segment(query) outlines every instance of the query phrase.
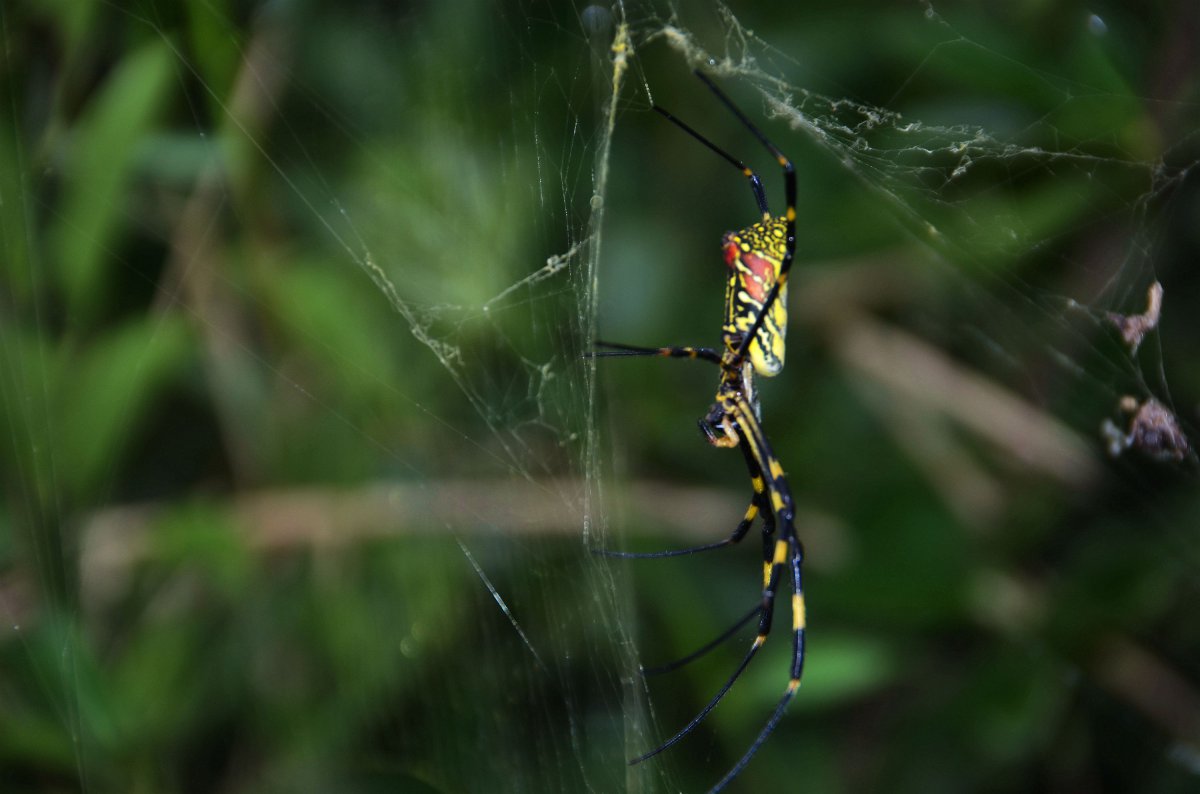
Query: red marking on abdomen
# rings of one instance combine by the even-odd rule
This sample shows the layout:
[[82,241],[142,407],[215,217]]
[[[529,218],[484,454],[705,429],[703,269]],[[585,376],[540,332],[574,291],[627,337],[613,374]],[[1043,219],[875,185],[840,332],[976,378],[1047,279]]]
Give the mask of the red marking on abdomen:
[[775,277],[774,266],[770,261],[755,254],[747,252],[741,254],[741,260],[744,266],[758,278],[743,278],[744,286],[750,297],[760,304],[764,302],[767,288],[774,283]]
[[726,265],[732,269],[740,254],[740,249],[737,243],[733,242],[727,242],[724,246],[724,257]]

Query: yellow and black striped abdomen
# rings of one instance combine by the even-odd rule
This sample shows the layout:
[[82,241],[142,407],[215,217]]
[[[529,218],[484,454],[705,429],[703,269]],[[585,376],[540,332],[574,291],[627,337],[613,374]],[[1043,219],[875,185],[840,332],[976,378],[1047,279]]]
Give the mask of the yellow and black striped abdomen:
[[[727,286],[724,331],[727,336],[742,336],[749,331],[778,278],[786,249],[787,224],[785,218],[768,218],[741,231],[727,233],[723,239],[724,258],[730,270]],[[785,282],[750,346],[748,352],[755,371],[766,378],[779,374],[784,365],[787,318],[787,288]]]

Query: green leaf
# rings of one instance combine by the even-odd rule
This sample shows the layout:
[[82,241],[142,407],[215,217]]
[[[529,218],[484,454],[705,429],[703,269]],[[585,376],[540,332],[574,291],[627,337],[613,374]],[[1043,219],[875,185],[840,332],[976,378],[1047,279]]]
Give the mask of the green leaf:
[[63,375],[61,433],[63,483],[71,494],[78,496],[87,493],[112,471],[158,392],[172,379],[188,351],[191,333],[182,318],[162,318],[148,317],[132,322],[112,332],[86,351],[81,360]]
[[140,143],[150,131],[167,97],[166,89],[172,84],[172,58],[166,42],[156,40],[127,56],[116,68],[70,134],[63,175],[63,199],[51,237],[67,303],[76,327],[84,326],[95,317],[105,298],[106,268],[115,261],[112,250],[127,207],[122,198],[128,188]]
[[[397,378],[396,365],[392,358],[394,347],[386,337],[395,330],[380,313],[366,310],[372,297],[361,281],[345,279],[343,273],[297,264],[290,267],[287,279],[278,279],[263,283],[271,310],[287,330],[288,336],[329,370],[344,391],[357,396],[380,392]],[[347,322],[347,307],[355,307],[354,322]]]
[[[241,61],[244,46],[243,31],[237,29],[230,23],[231,15],[228,0],[188,0],[185,5],[191,50],[195,58],[197,71],[211,91],[224,100],[231,89]],[[224,112],[218,101],[212,99],[212,110],[215,115]]]

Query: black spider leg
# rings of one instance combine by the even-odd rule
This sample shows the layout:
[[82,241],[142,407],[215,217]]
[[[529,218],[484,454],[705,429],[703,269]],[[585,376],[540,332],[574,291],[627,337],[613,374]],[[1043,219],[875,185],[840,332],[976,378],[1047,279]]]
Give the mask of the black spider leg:
[[[752,482],[756,483],[755,492],[744,516],[730,536],[719,541],[685,548],[653,552],[628,552],[596,549],[595,553],[612,558],[629,559],[648,559],[680,556],[727,547],[739,543],[748,532],[754,520],[760,513],[765,516],[769,512],[769,504],[757,482],[761,484],[761,473],[755,475],[755,469],[751,469]],[[720,364],[721,356],[710,348],[678,347],[644,347],[597,340],[594,345],[613,349],[586,353],[584,357],[629,357],[644,356],[698,359]],[[752,465],[751,459],[747,457],[748,465]]]
[[793,647],[789,681],[773,712],[751,746],[725,776],[710,790],[709,794],[720,792],[743,770],[777,726],[801,683],[805,653],[806,616],[802,579],[803,549],[794,526],[795,510],[789,487],[781,467],[773,455],[769,445],[748,403],[739,396],[735,402],[733,413],[739,424],[743,441],[751,446],[753,454],[768,478],[768,490],[772,496],[772,503],[783,525],[773,558],[773,566],[767,587],[764,591],[764,607],[769,599],[774,601],[774,588],[784,565],[790,565],[792,576]]
[[725,160],[740,170],[749,181],[760,211],[765,218],[771,216],[763,188],[761,180],[756,173],[741,161],[717,146],[697,131],[660,106],[656,105],[652,108],[696,140]]
[[753,453],[750,445],[744,442],[738,445],[744,456],[758,504],[759,511],[763,519],[762,536],[764,569],[763,574],[763,587],[767,588],[774,549],[774,538],[776,531],[776,518],[771,496],[761,465]]
[[[743,453],[755,492],[743,522],[738,528],[743,536],[756,516],[761,515],[763,519],[762,531],[764,570],[763,586],[766,587],[770,571],[770,564],[773,552],[773,539],[776,529],[775,519],[761,470],[745,444],[738,444]],[[650,668],[641,668],[641,674],[646,677],[673,671],[705,655],[731,638],[747,623],[762,611],[762,604],[756,604],[752,609],[717,637],[689,654],[674,661]]]
[[740,618],[720,635],[694,651],[683,657],[674,661],[653,667],[640,667],[640,673],[645,677],[655,676],[676,670],[701,657],[730,639],[742,628],[761,612],[761,604],[756,604],[750,611]]
[[[727,537],[715,542],[678,549],[671,549],[653,552],[631,552],[607,550],[597,550],[597,553],[607,557],[625,559],[651,559],[683,556],[723,548],[737,544],[746,536],[754,521],[761,514],[765,522],[769,521],[770,531],[774,531],[774,519],[764,492],[760,490],[757,484],[762,482],[761,475],[756,478],[752,472],[752,482],[756,482],[755,491],[751,498],[749,506],[733,532]],[[764,534],[768,531],[764,523]]]
[[648,356],[672,358],[688,358],[702,360],[717,364],[721,364],[721,357],[716,351],[710,348],[683,346],[661,347],[656,348],[639,346],[596,340],[593,345],[609,350],[591,351],[583,353],[583,358],[626,357],[637,357]]
[[750,345],[756,337],[771,308],[786,284],[794,257],[796,245],[795,227],[797,190],[795,169],[792,163],[745,115],[706,75],[697,70],[695,74],[765,147],[784,170],[786,207],[784,218],[786,223],[786,239],[785,254],[776,280],[749,330],[745,333],[731,363],[736,367],[744,360]]
[[[785,530],[776,540],[769,541],[776,529],[774,513],[780,504],[791,505],[791,495],[778,464],[771,454],[752,410],[745,398],[739,395],[731,400],[733,408],[731,415],[756,488],[756,498],[766,499],[767,507],[764,511],[764,584],[758,612],[760,617],[758,633],[746,655],[719,691],[690,722],[662,744],[629,761],[631,765],[642,762],[670,748],[693,731],[724,697],[766,641],[771,629],[777,588],[791,548],[798,548],[794,530],[788,533],[786,528],[792,524],[793,508],[787,507],[785,514]],[[746,755],[735,770],[739,772],[750,759],[754,752]],[[756,751],[771,731],[765,731],[752,749]],[[763,462],[774,463],[774,467],[764,467]],[[728,775],[722,786],[733,777]],[[761,494],[757,492],[761,483]]]

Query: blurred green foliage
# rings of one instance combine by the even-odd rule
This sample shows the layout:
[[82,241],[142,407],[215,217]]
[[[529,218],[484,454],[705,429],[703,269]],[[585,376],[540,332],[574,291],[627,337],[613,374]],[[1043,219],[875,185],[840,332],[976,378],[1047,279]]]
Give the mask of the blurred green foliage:
[[[712,397],[712,372],[678,361],[582,361],[590,334],[636,344],[717,344],[722,295],[719,234],[754,220],[741,177],[647,109],[657,101],[761,171],[774,206],[782,192],[770,159],[697,82],[663,24],[758,76],[721,82],[798,164],[801,217],[788,369],[762,388],[764,425],[803,505],[810,629],[806,680],[787,718],[730,790],[893,791],[1194,791],[1200,736],[1196,458],[1160,465],[1133,451],[1109,462],[1098,429],[1125,393],[1167,401],[1191,434],[1200,390],[1195,341],[1200,190],[1187,170],[1200,160],[1196,11],[1183,1],[1130,9],[1063,3],[751,3],[686,11],[627,3],[635,51],[619,101],[605,196],[593,201],[611,66],[606,11],[536,3],[143,2],[13,2],[0,11],[0,450],[0,780],[4,791],[697,791],[713,785],[751,743],[784,686],[788,647],[781,630],[708,720],[681,746],[631,770],[623,762],[674,733],[718,690],[743,651],[740,639],[673,673],[640,681],[633,666],[679,658],[722,631],[759,598],[758,541],[714,555],[620,564],[587,554],[587,542],[652,551],[730,532],[749,490],[739,456],[706,448],[693,427]],[[961,384],[927,378],[915,397],[856,364],[851,343],[872,328],[1024,402],[1029,414],[1086,445],[1079,471],[1050,474],[1018,436],[1006,445],[962,419],[986,409],[944,404]],[[1137,313],[1153,278],[1166,287],[1162,323],[1135,357],[1119,342],[1104,312]],[[760,98],[774,76],[812,124],[795,127]],[[887,362],[897,372],[918,371],[914,357]]]

